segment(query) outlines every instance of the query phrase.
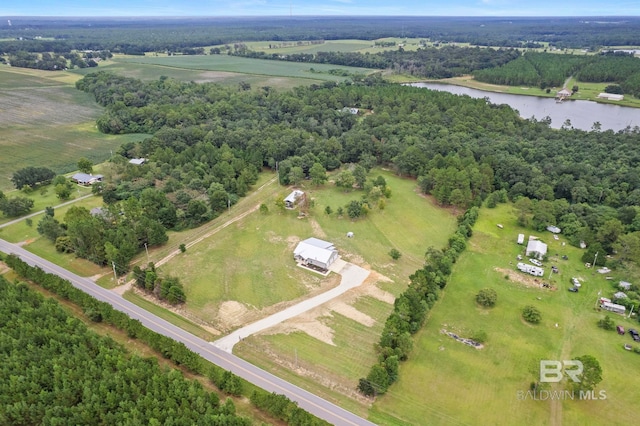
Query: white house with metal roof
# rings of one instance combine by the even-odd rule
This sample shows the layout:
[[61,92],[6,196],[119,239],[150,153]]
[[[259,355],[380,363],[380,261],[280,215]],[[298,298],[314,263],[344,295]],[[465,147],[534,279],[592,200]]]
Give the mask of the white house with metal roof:
[[547,251],[547,245],[539,240],[533,239],[530,238],[526,250],[526,256],[530,256],[538,259],[542,259],[546,255]]
[[305,265],[310,265],[327,270],[332,263],[339,257],[338,252],[332,243],[315,238],[308,238],[298,244],[294,251],[294,259]]

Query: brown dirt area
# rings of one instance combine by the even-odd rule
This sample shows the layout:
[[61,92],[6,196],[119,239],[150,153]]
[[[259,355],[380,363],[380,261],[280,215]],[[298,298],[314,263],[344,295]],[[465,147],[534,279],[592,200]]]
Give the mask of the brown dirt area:
[[[518,271],[501,268],[496,267],[494,270],[504,275],[508,276],[509,280],[525,286],[531,288],[538,288],[548,290],[542,286],[543,282],[545,282],[543,279],[525,275],[525,274]],[[550,286],[549,290],[557,290],[556,286]]]

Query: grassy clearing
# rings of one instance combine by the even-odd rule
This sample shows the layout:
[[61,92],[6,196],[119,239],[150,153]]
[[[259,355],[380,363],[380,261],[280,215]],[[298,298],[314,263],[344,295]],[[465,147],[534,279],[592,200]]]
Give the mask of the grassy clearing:
[[[323,233],[312,235],[334,241],[344,259],[367,265],[391,279],[377,286],[396,295],[406,288],[407,276],[422,265],[424,253],[429,246],[442,247],[453,230],[455,222],[451,214],[432,205],[429,200],[415,193],[415,181],[399,178],[385,171],[375,170],[369,176],[374,177],[382,173],[393,192],[385,211],[372,211],[368,218],[353,222],[345,218],[339,219],[333,215],[328,217],[324,214],[324,207],[329,204],[335,212],[337,207],[361,196],[357,191],[347,193],[330,185],[325,188],[309,190],[316,206],[312,209],[312,219],[316,220]],[[332,345],[300,332],[272,335],[258,335],[247,338],[233,349],[236,354],[355,412],[366,416],[367,403],[354,392],[359,378],[365,376],[377,357],[374,346],[379,338],[384,322],[391,311],[392,305],[369,296],[356,295],[351,306],[374,320],[373,326],[368,326],[332,311],[319,318],[320,323],[332,331]],[[387,253],[394,246],[404,255],[398,262],[393,262]],[[348,231],[354,232],[354,238],[345,238]],[[282,261],[288,262],[289,252]]]
[[169,322],[196,336],[209,341],[213,340],[215,336],[200,327],[182,316],[161,307],[147,300],[131,291],[127,291],[124,295],[124,298],[151,313]]
[[[623,350],[622,344],[631,342],[630,337],[598,329],[595,322],[605,315],[594,310],[599,291],[608,292],[612,285],[600,275],[586,269],[580,261],[581,251],[550,238],[550,233],[539,234],[549,245],[550,260],[545,265],[556,264],[561,270],[549,280],[559,289],[553,290],[526,287],[520,283],[505,279],[505,273],[495,269],[514,270],[515,256],[523,250],[515,242],[518,233],[532,234],[528,231],[517,227],[511,207],[504,205],[492,210],[483,209],[468,248],[456,265],[450,282],[442,299],[431,312],[426,326],[418,334],[410,361],[401,366],[400,379],[386,395],[377,400],[371,412],[370,419],[381,424],[475,424],[480,417],[485,424],[625,424],[632,420],[632,411],[627,408],[634,403],[633,390],[640,386],[640,379],[628,373],[640,368],[640,357]],[[540,359],[566,359],[590,353],[598,359],[603,369],[603,380],[597,389],[606,391],[607,399],[603,401],[564,401],[553,404],[547,401],[518,400],[517,391],[528,391],[530,383],[538,379]],[[488,336],[486,347],[481,350],[470,348],[440,333],[443,328],[466,337],[477,330],[484,330]],[[493,287],[498,293],[498,305],[488,310],[477,307],[474,300],[475,294],[483,287]],[[531,303],[542,311],[542,322],[535,326],[527,324],[520,318],[521,308]],[[576,294],[568,292],[569,280],[574,276],[583,279],[583,288]],[[628,327],[633,323],[616,315],[615,322]],[[568,261],[560,260],[563,253],[569,257]],[[497,228],[496,223],[504,224],[504,229]],[[464,409],[460,409],[460,401],[464,401]]]

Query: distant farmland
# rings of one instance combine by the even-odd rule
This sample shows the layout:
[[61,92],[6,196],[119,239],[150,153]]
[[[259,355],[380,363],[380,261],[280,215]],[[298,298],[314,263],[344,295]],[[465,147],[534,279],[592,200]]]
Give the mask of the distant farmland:
[[112,136],[99,133],[95,127],[95,121],[103,109],[96,104],[92,97],[75,89],[71,83],[76,77],[71,74],[0,67],[0,74],[0,150],[0,190],[10,190],[13,186],[9,179],[17,169],[29,166],[41,166],[48,167],[59,173],[75,170],[78,158],[85,157],[97,162],[103,161],[125,141],[141,139],[141,135]]

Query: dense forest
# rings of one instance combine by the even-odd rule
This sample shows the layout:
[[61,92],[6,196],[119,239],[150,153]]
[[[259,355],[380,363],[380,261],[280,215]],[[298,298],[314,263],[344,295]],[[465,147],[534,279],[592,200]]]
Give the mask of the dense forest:
[[[490,104],[483,100],[422,89],[386,84],[371,76],[356,84],[326,83],[279,93],[268,88],[224,87],[213,84],[182,83],[166,78],[146,83],[105,73],[94,73],[78,82],[78,88],[91,92],[107,110],[98,120],[100,130],[111,133],[142,132],[154,134],[139,144],[124,145],[114,163],[119,171],[102,189],[106,204],[153,194],[156,214],[165,226],[193,226],[218,214],[231,202],[244,195],[262,167],[274,168],[279,163],[281,183],[288,184],[294,179],[293,168],[308,177],[311,169],[331,171],[346,163],[356,163],[369,170],[376,165],[392,166],[400,175],[416,177],[423,191],[432,194],[439,203],[464,209],[503,192],[517,204],[522,224],[541,230],[549,224],[558,225],[575,246],[584,241],[596,250],[617,251],[621,261],[640,259],[636,243],[640,237],[640,157],[637,150],[640,129],[627,129],[619,132],[594,130],[589,132],[571,129],[552,130],[546,121],[521,120],[510,107]],[[125,159],[140,156],[150,159],[143,167],[131,167]],[[345,107],[358,107],[362,115],[351,114]]]
[[251,425],[251,420],[237,416],[232,401],[221,405],[218,396],[205,390],[198,381],[185,379],[179,371],[161,369],[156,360],[129,354],[109,337],[102,337],[89,330],[80,320],[71,317],[52,299],[46,299],[23,283],[13,285],[0,275],[0,364],[3,371],[0,383],[0,423],[7,425],[30,424],[165,424],[184,425],[205,424],[228,425]]
[[231,53],[240,56],[256,58],[349,66],[380,69],[388,69],[398,73],[428,78],[447,78],[471,73],[477,70],[498,67],[519,57],[521,53],[514,49],[489,49],[476,47],[472,48],[451,46],[443,46],[442,48],[430,47],[424,47],[414,51],[395,50],[382,52],[377,54],[365,54],[354,52],[319,52],[315,54],[270,54],[242,49],[237,49]]
[[575,55],[534,52],[527,52],[523,55],[501,66],[474,71],[474,78],[487,83],[517,86],[522,85],[533,86],[542,88],[562,86],[563,82],[572,75],[579,81],[590,82],[607,82],[616,83],[621,87],[619,93],[625,93],[640,97],[640,59],[623,52],[608,52],[598,55]]
[[63,52],[91,50],[107,50],[120,53],[139,54],[156,51],[180,51],[185,48],[194,48],[246,41],[270,40],[274,41],[307,40],[360,39],[372,40],[385,37],[427,38],[433,41],[460,42],[480,46],[529,47],[531,41],[549,43],[558,48],[585,48],[594,50],[604,46],[624,46],[640,44],[640,19],[636,17],[614,18],[586,20],[578,17],[503,18],[497,17],[315,17],[294,16],[292,17],[246,18],[189,18],[177,19],[141,18],[137,19],[95,18],[31,18],[12,17],[10,26],[3,21],[0,28],[0,52],[14,54],[19,51],[34,52]]

